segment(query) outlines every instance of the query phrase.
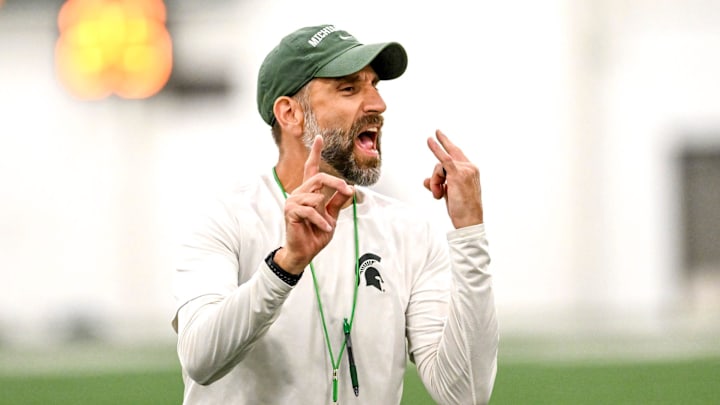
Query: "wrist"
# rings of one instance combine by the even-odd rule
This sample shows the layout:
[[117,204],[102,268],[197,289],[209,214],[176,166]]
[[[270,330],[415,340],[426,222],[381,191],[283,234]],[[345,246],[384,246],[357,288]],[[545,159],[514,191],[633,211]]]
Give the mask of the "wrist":
[[294,274],[287,271],[275,261],[275,257],[278,251],[279,251],[283,248],[277,248],[268,255],[265,260],[266,264],[274,274],[284,282],[290,286],[295,286],[299,281],[302,275],[302,272],[298,274]]
[[302,274],[307,264],[297,259],[293,258],[288,249],[284,247],[279,247],[274,253],[273,261],[286,272],[294,275],[298,275]]

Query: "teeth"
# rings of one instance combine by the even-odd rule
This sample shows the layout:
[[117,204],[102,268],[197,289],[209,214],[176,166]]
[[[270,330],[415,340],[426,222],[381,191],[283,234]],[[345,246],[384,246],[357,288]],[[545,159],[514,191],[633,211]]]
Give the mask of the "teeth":
[[376,127],[371,127],[366,130],[366,132],[378,132],[378,128]]

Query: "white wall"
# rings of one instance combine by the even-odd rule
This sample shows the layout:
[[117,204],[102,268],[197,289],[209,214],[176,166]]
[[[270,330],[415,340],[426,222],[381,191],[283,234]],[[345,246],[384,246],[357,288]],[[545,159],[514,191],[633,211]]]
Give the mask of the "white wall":
[[[596,141],[593,145],[600,170],[586,185],[599,200],[594,206],[597,211],[595,248],[593,276],[580,284],[585,291],[585,300],[618,313],[640,313],[656,319],[664,314],[690,310],[681,260],[680,210],[681,192],[678,161],[683,146],[700,143],[717,149],[720,145],[720,81],[718,77],[720,40],[720,4],[708,2],[657,2],[643,1],[628,3],[617,1],[598,6],[603,31],[598,72]],[[714,134],[716,139],[697,138]]]

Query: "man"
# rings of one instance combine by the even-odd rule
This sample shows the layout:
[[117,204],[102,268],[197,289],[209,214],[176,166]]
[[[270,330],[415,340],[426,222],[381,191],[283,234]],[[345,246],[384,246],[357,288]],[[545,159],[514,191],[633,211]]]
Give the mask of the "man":
[[478,170],[441,131],[427,143],[438,161],[424,185],[436,199],[444,198],[454,229],[446,235],[435,233],[422,213],[364,187],[376,182],[380,174],[382,114],[387,108],[376,87],[378,81],[399,78],[408,63],[404,48],[396,43],[361,45],[351,34],[329,25],[303,28],[288,35],[267,56],[260,69],[258,81],[258,107],[263,120],[270,125],[279,150],[278,163],[257,180],[240,187],[225,200],[185,246],[175,278],[177,312],[173,324],[178,334],[178,352],[183,371],[185,404],[319,404],[328,403],[397,404],[401,401],[403,378],[409,355],[429,393],[438,403],[457,404],[487,403],[496,375],[498,333],[485,238]]

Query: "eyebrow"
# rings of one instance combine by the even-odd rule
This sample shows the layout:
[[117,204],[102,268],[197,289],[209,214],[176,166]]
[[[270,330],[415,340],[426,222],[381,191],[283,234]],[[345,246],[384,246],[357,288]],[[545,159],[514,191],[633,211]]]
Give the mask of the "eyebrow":
[[341,77],[334,78],[334,81],[339,82],[356,82],[360,80],[359,74],[355,73],[356,74],[353,74]]
[[[337,82],[349,82],[354,83],[362,81],[361,78],[361,74],[359,73],[356,73],[345,76],[332,79]],[[374,75],[372,82],[373,84],[377,84],[380,80],[377,75]]]

